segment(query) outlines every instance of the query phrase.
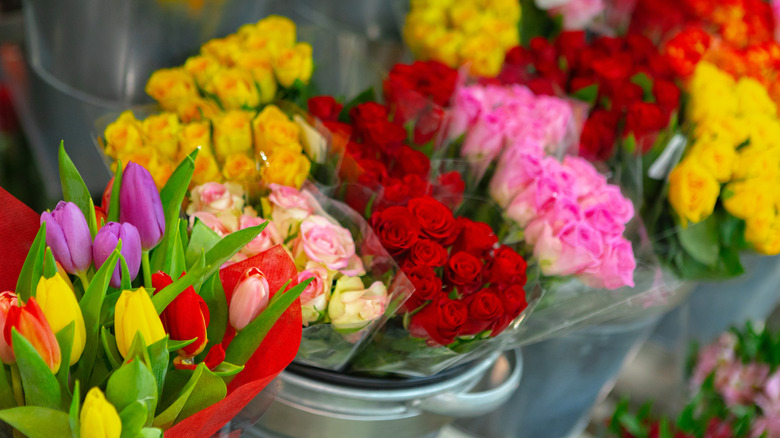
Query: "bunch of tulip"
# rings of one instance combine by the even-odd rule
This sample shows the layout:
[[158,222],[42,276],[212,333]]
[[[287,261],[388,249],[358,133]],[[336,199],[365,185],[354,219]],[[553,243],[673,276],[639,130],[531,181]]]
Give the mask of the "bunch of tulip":
[[[182,434],[211,435],[240,411],[294,356],[300,336],[296,307],[290,307],[307,285],[303,283],[284,291],[296,277],[295,265],[281,248],[274,248],[217,272],[222,265],[263,230],[262,224],[215,240],[188,233],[178,213],[194,169],[194,155],[185,159],[159,193],[148,171],[133,162],[116,174],[103,217],[95,207],[79,174],[61,147],[60,166],[65,199],[52,211],[41,214],[41,225],[19,275],[15,291],[0,293],[0,357],[5,365],[0,368],[0,419],[30,438],[56,436],[109,437],[147,437]],[[193,263],[186,264],[185,254],[197,253]]]
[[[361,217],[346,206],[323,197],[311,186],[300,191],[291,187],[270,184],[268,195],[261,199],[262,218],[255,209],[245,204],[245,194],[239,185],[231,183],[209,183],[193,188],[187,209],[193,234],[207,233],[207,228],[220,237],[238,230],[266,223],[264,230],[227,262],[238,263],[279,244],[291,255],[297,269],[299,282],[312,279],[301,295],[302,323],[304,327],[302,342],[296,361],[322,368],[338,369],[345,365],[351,354],[381,321],[385,313],[396,309],[390,304],[405,299],[410,287],[400,287],[404,284],[403,275],[394,275],[397,269],[388,254],[373,242],[376,238]],[[329,348],[327,352],[322,351],[323,340]]]
[[412,0],[410,4],[410,11],[406,17],[403,31],[404,39],[416,58],[423,60],[437,60],[451,67],[458,67],[467,63],[472,73],[479,76],[492,77],[499,73],[504,55],[509,48],[519,44],[519,33],[518,28],[521,12],[519,0],[448,0],[444,1]]
[[[131,111],[124,111],[118,119],[107,126],[104,132],[103,144],[106,156],[125,163],[131,161],[140,163],[150,170],[158,187],[164,186],[173,171],[174,165],[196,149],[200,149],[195,165],[195,171],[192,182],[193,186],[210,182],[233,181],[248,187],[257,185],[260,180],[268,184],[273,183],[300,188],[308,176],[312,164],[304,152],[304,146],[319,145],[323,142],[315,130],[299,117],[293,120],[275,105],[268,105],[258,113],[241,109],[215,114],[214,118],[186,123],[170,112],[151,115],[142,120],[137,120]],[[313,148],[307,148],[308,153],[317,157]]]

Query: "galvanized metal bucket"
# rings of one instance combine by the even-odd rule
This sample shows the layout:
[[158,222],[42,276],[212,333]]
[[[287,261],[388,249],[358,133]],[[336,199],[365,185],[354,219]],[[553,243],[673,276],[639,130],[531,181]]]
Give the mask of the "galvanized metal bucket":
[[416,381],[417,386],[405,387],[403,381],[384,380],[384,387],[372,389],[348,386],[344,383],[334,383],[285,371],[279,377],[281,388],[275,401],[253,429],[246,431],[247,436],[267,438],[299,438],[339,436],[352,437],[422,438],[436,436],[441,428],[460,417],[479,416],[496,409],[508,399],[519,385],[522,369],[522,360],[519,352],[510,351],[502,354],[497,353],[442,380],[438,379],[428,384],[421,380]]

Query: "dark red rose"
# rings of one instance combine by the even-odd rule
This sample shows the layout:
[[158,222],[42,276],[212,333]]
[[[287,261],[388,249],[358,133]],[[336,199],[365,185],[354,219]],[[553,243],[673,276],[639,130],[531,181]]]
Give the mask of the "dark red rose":
[[447,280],[455,286],[465,286],[477,284],[481,281],[481,277],[483,265],[483,261],[471,254],[461,251],[452,255],[447,263]]
[[453,210],[462,202],[465,189],[465,184],[459,171],[449,171],[438,176],[436,184],[433,189],[433,197],[445,205],[448,209]]
[[649,134],[656,133],[667,125],[667,121],[665,116],[659,105],[653,103],[641,102],[635,102],[628,107],[624,135],[627,136],[633,132],[635,138],[639,139]]
[[451,344],[458,335],[461,328],[468,321],[468,311],[467,307],[463,302],[442,296],[427,305],[411,317],[409,331],[412,336],[420,338],[427,338],[440,345],[445,346]]
[[555,42],[555,46],[557,50],[566,60],[568,71],[576,68],[577,60],[579,56],[579,52],[587,45],[584,31],[565,31],[558,36]]
[[602,36],[593,41],[592,47],[603,53],[605,57],[614,56],[619,54],[626,53],[625,40],[621,37],[614,37]]
[[476,335],[491,328],[496,322],[501,320],[505,313],[504,307],[502,301],[494,291],[490,289],[484,289],[467,298],[467,304],[469,313],[467,322],[461,330],[461,335]]
[[481,258],[486,257],[490,252],[498,241],[497,237],[490,226],[485,223],[473,221],[460,216],[457,220],[461,226],[458,236],[452,246],[452,254],[460,251],[465,252]]
[[431,98],[436,105],[444,107],[448,106],[457,84],[458,78],[458,71],[438,61],[418,61],[413,65],[419,68],[420,74],[417,84],[417,89],[427,96]]
[[408,250],[418,239],[421,231],[418,223],[407,207],[393,206],[373,214],[371,220],[372,227],[383,245],[391,255],[396,256],[401,254]]
[[309,99],[307,103],[308,109],[310,114],[318,118],[324,122],[333,122],[337,121],[339,115],[343,109],[343,105],[339,103],[331,96],[317,96]]
[[607,84],[612,81],[624,81],[628,79],[632,71],[633,66],[631,56],[625,52],[611,57],[605,57],[596,59],[592,63],[592,68],[598,76],[602,79],[602,83]]
[[504,245],[495,251],[492,259],[488,265],[488,278],[490,283],[505,284],[516,284],[522,286],[526,283],[526,271],[527,265],[525,259],[513,249]]
[[668,114],[677,111],[679,105],[681,91],[673,82],[661,79],[656,79],[653,85],[653,94],[658,105]]
[[442,295],[442,281],[430,266],[412,266],[404,269],[405,273],[414,287],[414,292],[404,304],[404,309],[409,312],[414,311],[427,302],[436,298]]
[[435,267],[440,267],[447,263],[448,254],[445,248],[435,241],[429,239],[419,238],[412,246],[408,256],[410,261],[416,265]]
[[570,89],[572,93],[576,92],[584,88],[594,85],[598,85],[598,79],[588,76],[578,76],[574,77],[570,80],[569,90]]
[[601,161],[606,160],[611,157],[614,151],[615,145],[617,125],[619,120],[619,115],[614,112],[602,110],[595,110],[585,122],[580,139],[580,148],[579,152],[582,157],[591,161]]
[[411,174],[426,178],[430,172],[430,160],[425,154],[406,145],[403,145],[396,149],[395,162],[393,169],[394,175],[399,178]]
[[393,123],[384,121],[362,124],[361,133],[367,146],[376,146],[386,153],[392,152],[394,148],[402,144],[405,139],[406,141],[407,133],[403,127]]
[[358,178],[358,182],[361,184],[371,188],[376,188],[384,183],[388,178],[387,170],[382,162],[370,159],[362,159],[357,161],[361,173]]
[[388,120],[388,112],[385,106],[376,102],[367,102],[358,105],[351,109],[349,113],[351,120],[357,127],[365,124]]
[[615,84],[610,91],[609,96],[612,102],[612,110],[621,111],[625,111],[629,106],[635,102],[641,102],[644,95],[644,90],[638,85],[628,81],[616,84]]
[[361,143],[358,143],[353,141],[349,141],[346,146],[346,153],[356,160],[366,159],[370,159],[374,155],[371,150]]
[[406,205],[411,198],[410,192],[410,188],[402,179],[396,178],[388,178],[385,182],[383,188],[381,198],[377,200],[376,205],[377,210],[381,210],[393,206]]
[[530,80],[526,85],[534,94],[539,95],[545,95],[552,96],[556,95],[556,85],[555,81],[545,78],[534,78]]
[[432,106],[421,112],[414,124],[414,143],[418,145],[424,145],[435,139],[441,128],[444,120],[445,113],[442,107],[438,106]]
[[634,64],[645,64],[650,60],[652,56],[655,56],[658,52],[657,46],[653,44],[651,40],[644,35],[636,34],[630,34],[625,37],[625,41],[628,50],[634,58]]
[[525,68],[531,65],[533,61],[533,57],[529,50],[521,46],[515,46],[509,50],[506,54],[504,63],[505,65]]
[[[531,75],[525,67],[519,67],[507,64],[503,66],[501,71],[496,78],[497,85],[526,84],[531,79]],[[480,82],[482,82],[481,78]]]
[[347,139],[351,138],[353,131],[353,129],[351,125],[343,123],[336,121],[326,121],[322,123],[333,135],[334,137],[337,136]]
[[504,306],[505,310],[513,319],[519,315],[527,307],[526,294],[523,286],[517,285],[511,285],[507,287],[500,288],[498,294]]
[[425,196],[430,195],[431,191],[431,186],[429,182],[418,175],[414,174],[409,174],[404,176],[402,180],[404,184],[408,185],[409,191],[410,199],[417,198]]
[[440,202],[430,197],[427,196],[411,199],[409,205],[409,210],[413,214],[420,225],[423,232],[434,240],[442,241],[447,239],[450,235],[455,224],[455,220],[453,216],[452,211]]
[[535,67],[541,64],[543,65],[558,65],[558,54],[554,46],[546,39],[542,37],[535,37],[530,40],[529,48],[533,58]]

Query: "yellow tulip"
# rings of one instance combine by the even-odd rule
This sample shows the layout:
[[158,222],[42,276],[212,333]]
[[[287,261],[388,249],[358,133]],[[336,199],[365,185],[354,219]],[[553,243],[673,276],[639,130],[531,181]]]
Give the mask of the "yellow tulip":
[[115,306],[115,313],[114,324],[117,346],[122,356],[126,357],[137,333],[143,337],[146,346],[165,338],[165,332],[162,323],[146,290],[142,287],[135,290],[126,290],[122,292]]
[[36,298],[41,309],[55,334],[63,329],[72,322],[74,323],[73,341],[69,365],[74,365],[80,358],[85,346],[86,338],[85,325],[81,311],[73,290],[59,274],[49,278],[42,277],[36,288]]
[[312,48],[308,43],[298,43],[293,47],[280,50],[273,59],[273,67],[275,75],[279,83],[285,87],[291,87],[297,79],[305,84],[309,82],[313,71]]
[[711,215],[719,195],[720,186],[714,176],[693,160],[686,158],[669,174],[669,191],[668,198],[670,203],[679,216],[683,227],[687,226],[688,221],[695,223],[700,222]]
[[80,436],[83,438],[120,438],[122,427],[121,421],[116,409],[111,403],[107,401],[102,391],[97,387],[93,387],[87,394],[80,415]]

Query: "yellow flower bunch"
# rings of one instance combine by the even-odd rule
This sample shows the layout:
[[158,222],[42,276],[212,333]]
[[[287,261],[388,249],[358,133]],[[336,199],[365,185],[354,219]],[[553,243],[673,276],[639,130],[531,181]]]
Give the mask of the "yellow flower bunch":
[[780,254],[780,121],[777,116],[777,109],[764,86],[752,78],[744,77],[736,80],[710,63],[703,62],[698,64],[689,85],[690,97],[688,116],[693,124],[695,140],[683,160],[670,174],[669,200],[685,227],[688,222],[700,222],[711,215],[719,196],[729,214],[746,221],[745,239],[758,251],[767,254]]
[[193,186],[209,182],[235,181],[246,185],[260,181],[266,184],[275,183],[300,188],[308,175],[311,165],[301,146],[303,132],[300,126],[275,105],[268,105],[258,114],[244,110],[233,110],[217,114],[210,120],[185,122],[169,111],[153,115],[139,121],[131,111],[126,111],[104,130],[104,145],[106,155],[125,164],[131,161],[141,164],[149,170],[159,188],[163,187],[175,168],[175,163],[180,162],[196,148],[200,148],[192,181]]
[[313,70],[312,49],[310,44],[296,41],[296,27],[294,22],[287,18],[279,16],[270,16],[254,24],[245,25],[235,33],[224,38],[212,39],[202,46],[199,54],[188,59],[183,66],[159,70],[153,73],[146,85],[146,92],[161,104],[163,109],[176,113],[184,123],[212,117],[219,109],[226,110],[255,109],[274,100],[279,86],[289,88],[299,81],[305,84],[309,82]]
[[468,63],[473,74],[486,77],[493,77],[499,74],[506,53],[509,49],[519,44],[518,24],[520,19],[521,10],[519,0],[411,0],[410,11],[406,17],[403,31],[404,39],[416,58],[424,60],[433,59],[452,67],[456,67]]

